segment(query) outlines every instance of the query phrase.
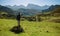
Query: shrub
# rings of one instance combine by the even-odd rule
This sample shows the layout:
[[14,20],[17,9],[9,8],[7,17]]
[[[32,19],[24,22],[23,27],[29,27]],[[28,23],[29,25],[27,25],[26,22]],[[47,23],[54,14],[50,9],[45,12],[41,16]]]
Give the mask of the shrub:
[[53,19],[52,22],[59,23],[60,23],[60,19]]

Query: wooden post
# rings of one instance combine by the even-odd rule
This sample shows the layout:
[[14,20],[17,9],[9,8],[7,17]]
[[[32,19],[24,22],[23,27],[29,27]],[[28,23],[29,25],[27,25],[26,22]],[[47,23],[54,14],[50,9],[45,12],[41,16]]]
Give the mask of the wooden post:
[[20,13],[18,13],[17,18],[16,17],[18,24],[19,29],[20,27],[20,20],[21,16],[20,18]]
[[20,26],[20,20],[21,16],[19,12],[16,18],[18,23],[18,26],[14,26],[11,30],[12,32],[19,33],[24,32],[23,28]]

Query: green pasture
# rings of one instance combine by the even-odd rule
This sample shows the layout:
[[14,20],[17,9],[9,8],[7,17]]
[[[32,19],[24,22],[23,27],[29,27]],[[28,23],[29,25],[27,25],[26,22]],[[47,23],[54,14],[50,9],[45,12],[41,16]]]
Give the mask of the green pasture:
[[24,29],[24,32],[19,34],[15,34],[15,33],[10,31],[10,30],[13,26],[17,26],[17,21],[16,20],[8,19],[0,19],[0,36],[60,36],[60,23],[50,22],[45,20],[40,22],[33,21],[35,22],[32,21],[30,22],[26,20],[25,21],[21,21],[21,23],[20,23],[22,28]]

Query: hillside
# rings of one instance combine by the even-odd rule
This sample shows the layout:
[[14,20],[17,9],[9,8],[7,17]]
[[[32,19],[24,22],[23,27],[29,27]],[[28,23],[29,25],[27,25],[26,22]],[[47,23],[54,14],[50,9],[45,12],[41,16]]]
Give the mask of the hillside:
[[[18,6],[17,5],[11,6],[7,5],[9,6],[1,6],[0,4],[0,8],[1,10],[0,11],[7,12],[12,14],[17,15],[18,12],[22,13],[24,16],[32,16],[38,13],[40,13],[51,12],[55,10],[55,9],[60,7],[60,5],[54,5],[50,6],[50,7],[46,5],[41,7],[42,6],[40,6],[33,4],[28,4],[26,7],[22,5]],[[42,8],[42,12],[41,10]],[[44,9],[44,10],[43,11],[43,9]]]
[[58,8],[57,8],[50,13],[51,14],[55,16],[60,16],[60,7]]
[[13,10],[7,7],[3,6],[0,5],[0,13],[3,12],[5,12],[9,14],[13,14]]
[[29,9],[19,8],[21,9],[16,10],[21,13],[25,16],[29,16],[36,15],[34,14],[41,12],[33,9]]
[[47,12],[55,10],[56,8],[60,8],[60,5],[53,5],[48,8],[49,9],[42,10],[42,12]]

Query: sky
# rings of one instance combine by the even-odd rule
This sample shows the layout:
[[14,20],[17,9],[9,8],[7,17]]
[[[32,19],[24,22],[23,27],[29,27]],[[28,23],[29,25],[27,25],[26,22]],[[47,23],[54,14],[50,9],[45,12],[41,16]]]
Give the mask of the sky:
[[54,5],[59,4],[60,6],[60,0],[0,0],[0,5],[9,5],[13,6],[14,5],[19,5],[17,6],[22,5],[26,6],[30,3],[31,4],[35,4],[40,6],[49,5]]

